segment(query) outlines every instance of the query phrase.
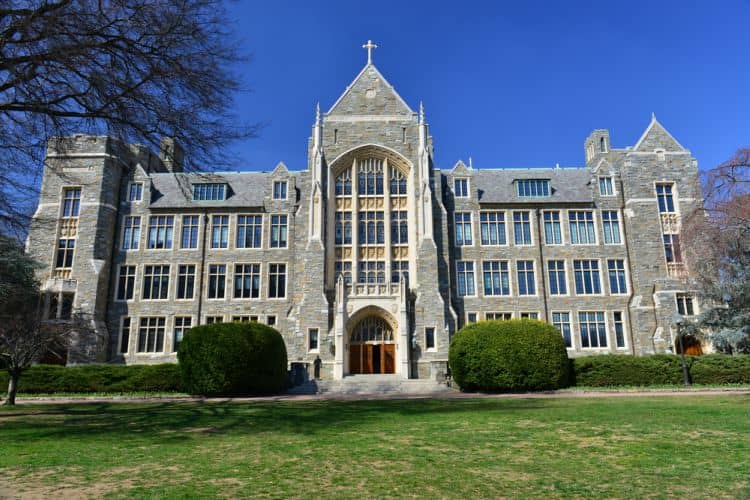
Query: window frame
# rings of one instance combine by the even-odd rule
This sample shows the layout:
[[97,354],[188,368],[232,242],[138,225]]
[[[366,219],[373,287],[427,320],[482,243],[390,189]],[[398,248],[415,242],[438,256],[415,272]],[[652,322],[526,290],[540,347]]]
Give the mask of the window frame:
[[[200,234],[201,224],[205,224],[200,214],[180,214],[180,243],[179,250],[195,250],[200,249],[201,243]],[[196,242],[195,246],[184,246],[185,228],[190,228],[191,233],[190,234],[192,237],[192,228],[195,228],[196,236],[195,240]],[[192,224],[188,225],[185,224],[185,219],[189,217],[192,218],[197,218],[197,225]]]
[[[119,319],[118,335],[117,342],[117,354],[122,356],[129,355],[131,346],[132,338],[132,317],[128,315],[122,315]],[[125,328],[125,320],[127,320],[128,324],[127,328],[128,332],[127,341],[127,348],[124,350],[122,349],[124,340],[123,335]]]
[[[506,218],[506,211],[502,210],[479,210],[479,240],[480,246],[488,246],[492,247],[499,246],[509,246],[508,231],[508,226]],[[489,229],[494,227],[498,243],[491,243],[491,237],[492,231]],[[482,227],[486,225],[487,227],[488,242],[484,243]],[[489,219],[491,215],[495,215],[495,221],[490,221]],[[482,216],[486,216],[488,220],[483,222],[482,220]],[[502,225],[502,234],[500,231],[500,225]],[[502,217],[502,222],[498,221]]]
[[[307,333],[306,340],[307,353],[320,353],[320,328],[308,328]],[[315,345],[313,348],[312,343],[313,338],[315,339]],[[312,336],[313,332],[315,333],[314,337]]]
[[[288,200],[288,180],[274,180],[272,186],[272,199],[277,200]],[[278,186],[278,192],[276,191]]]
[[[604,288],[602,282],[602,268],[600,259],[590,259],[585,258],[581,259],[573,259],[572,264],[575,296],[604,296]],[[592,279],[591,284],[592,293],[586,293],[585,281],[582,281],[583,285],[583,292],[579,292],[578,289],[576,277],[576,262],[589,263],[589,268],[587,271],[582,264],[580,272],[583,273],[583,278],[588,270]],[[599,291],[597,292],[593,292],[596,288],[593,281],[594,271],[596,271],[597,278]],[[592,261],[596,263],[596,270],[594,270],[591,266]]]
[[[234,266],[232,276],[232,290],[231,299],[244,301],[247,300],[260,300],[261,298],[263,285],[262,276],[262,262],[234,262],[233,265]],[[244,282],[245,276],[249,276],[251,281],[250,294],[249,296],[244,296]],[[237,296],[237,281],[238,277],[243,277],[243,285],[242,289],[243,293],[241,296]],[[257,296],[253,296],[253,281],[256,276],[257,278]],[[248,273],[244,272],[247,266],[250,266],[252,272]],[[243,272],[238,273],[238,266],[243,266]],[[254,266],[257,266],[257,274],[254,270]]]
[[[629,283],[628,266],[625,258],[606,258],[607,266],[607,281],[610,295],[616,296],[629,295]],[[618,278],[618,284],[617,291],[614,291],[612,287],[612,281],[611,272],[613,271],[618,272],[622,271],[622,279],[624,286],[624,291],[620,291],[619,280],[619,275]],[[617,268],[613,269],[610,268],[610,262],[616,262],[622,262],[622,269]]]
[[[117,269],[117,277],[115,287],[114,302],[130,302],[136,299],[137,270],[138,266],[133,264],[120,264]],[[131,277],[133,281],[132,288],[132,294],[128,299],[127,294],[127,280]],[[123,276],[126,279],[124,298],[120,298],[121,283]],[[122,272],[124,268],[133,269],[133,275],[128,274],[124,276]]]
[[[174,238],[175,234],[176,218],[174,214],[152,214],[148,214],[148,219],[146,229],[146,241],[145,250],[152,251],[170,251],[174,249]],[[162,228],[164,229],[164,246],[158,246],[159,242],[159,235]],[[151,240],[152,228],[155,232],[156,237],[154,241],[155,246],[151,247]],[[156,220],[156,225],[151,225],[154,219]],[[164,219],[164,224],[159,223],[162,218]],[[169,223],[171,218],[171,226]]]
[[[193,315],[185,315],[177,314],[173,316],[171,342],[171,352],[174,353],[178,352],[179,344],[187,332],[194,327],[193,322]],[[177,341],[178,328],[181,334],[181,339]],[[189,324],[185,325],[183,321],[188,320]],[[178,327],[178,320],[181,320],[181,323]]]
[[[122,221],[122,225],[120,243],[120,250],[128,252],[131,251],[138,251],[142,246],[140,245],[142,236],[141,226],[141,222],[143,218],[141,215],[124,215]],[[128,225],[127,222],[135,219],[139,220],[137,225]],[[128,240],[126,237],[126,230],[131,229],[131,236]],[[125,245],[127,241],[130,245],[126,249]],[[135,237],[136,231],[137,233],[137,237]],[[135,246],[131,245],[135,243]]]
[[[587,246],[598,245],[599,241],[597,227],[597,221],[596,210],[592,209],[568,209],[568,231],[570,239],[570,244],[576,246]],[[582,222],[577,215],[582,213],[586,214],[591,213],[591,218],[590,227],[592,231],[594,241],[589,241],[589,220],[588,222],[585,215]],[[575,243],[573,233],[574,235],[572,224],[574,223],[571,219],[571,214],[577,214],[575,222],[577,230],[575,233],[579,241]],[[580,240],[580,234],[581,236],[580,226],[583,222],[587,241],[582,243]]]
[[[566,349],[575,349],[575,336],[573,326],[572,315],[571,311],[554,311],[550,311],[551,322],[549,323],[560,332],[566,345]],[[567,322],[560,321],[558,322],[555,321],[555,315],[563,315],[563,314],[567,315]],[[563,325],[567,324],[568,330],[568,336],[567,339],[564,331],[560,328],[558,328],[556,323]]]
[[[218,213],[210,215],[210,224],[209,244],[208,246],[210,250],[229,250],[232,240],[232,218],[231,214],[223,213]],[[221,228],[225,227],[223,219],[219,225],[215,221],[216,218],[222,218],[226,217],[226,245],[221,246],[224,242],[223,233],[220,229],[219,236],[219,241],[218,239],[219,246],[214,246],[214,232],[216,228]]]
[[[454,213],[454,225],[454,243],[455,247],[474,247],[473,228],[473,211],[459,211]],[[468,243],[466,241],[466,225],[468,224],[469,237],[470,239]],[[462,237],[461,242],[459,242],[459,234],[458,230],[460,224]],[[463,219],[460,223],[458,220],[459,216]],[[466,215],[468,215],[468,223],[466,220]]]
[[[143,200],[143,194],[144,182],[140,181],[130,181],[128,185],[127,199],[128,203],[141,203]],[[141,188],[138,191],[138,198],[132,198],[133,193],[133,189],[137,186]]]
[[[511,277],[512,273],[510,269],[511,260],[497,259],[481,260],[482,288],[484,298],[485,297],[508,297],[512,296],[512,289],[513,281]],[[486,273],[491,273],[492,291],[494,292],[494,274],[496,271],[498,275],[499,287],[500,293],[485,293],[487,292],[486,277]],[[503,273],[505,273],[507,280],[507,288],[503,289]],[[497,263],[497,271],[491,268],[493,263]],[[485,264],[489,264],[490,268],[489,271],[485,269]],[[501,293],[506,289],[508,293]],[[505,269],[503,270],[503,265],[505,265]]]
[[[227,300],[227,285],[229,270],[228,263],[207,263],[206,268],[207,277],[205,295],[206,293],[206,300],[215,301],[220,301]],[[211,295],[211,281],[213,277],[216,277],[216,289],[214,298]],[[218,273],[212,273],[212,267],[223,267],[224,271],[222,274]],[[219,285],[221,277],[223,277],[223,289],[220,297],[219,295],[218,297],[220,288]]]
[[[578,313],[579,334],[580,350],[607,350],[610,348],[609,335],[609,327],[607,319],[608,315],[606,310],[579,310]],[[606,344],[601,346],[601,333],[597,330],[596,334],[597,346],[591,346],[591,337],[589,331],[588,346],[584,346],[583,337],[583,324],[590,325],[588,318],[585,322],[581,322],[581,314],[603,314],[601,322],[604,326],[604,337]],[[600,323],[597,317],[595,324],[599,325]]]
[[[195,300],[198,283],[197,276],[199,265],[196,263],[189,262],[185,263],[176,263],[176,272],[175,301],[190,301]],[[182,276],[186,276],[186,284],[187,282],[187,278],[191,275],[187,273],[183,274],[179,271],[183,267],[193,266],[193,271],[192,276],[193,280],[192,289],[192,293],[190,297],[180,297],[180,280]]]
[[[162,302],[170,300],[171,278],[172,268],[172,264],[156,264],[151,263],[143,265],[141,296],[141,301],[162,301]],[[154,298],[151,296],[154,289],[153,281],[156,276],[160,277],[158,289],[160,291],[159,295],[164,295],[164,297]],[[167,269],[166,291],[162,294],[161,292],[164,287],[163,284],[164,270],[165,266]],[[147,268],[154,268],[159,267],[161,272],[158,274],[153,273],[147,274]],[[147,276],[151,278],[150,287],[146,287],[146,282]],[[148,290],[149,297],[144,296]]]
[[[269,215],[269,244],[268,249],[285,249],[289,247],[289,220],[290,218],[288,213],[273,213]],[[274,227],[278,227],[278,244],[274,245]],[[274,225],[274,217],[278,217],[279,223]],[[281,244],[282,231],[284,235],[283,246]],[[283,224],[280,223],[282,216],[285,220]]]
[[[542,216],[544,239],[544,244],[548,246],[561,246],[565,244],[562,222],[562,210],[551,210],[542,210]],[[548,222],[552,228],[551,233],[554,239],[555,234],[554,232],[555,224],[557,225],[559,236],[559,242],[554,241],[550,242],[547,238],[547,228]],[[557,219],[556,221],[552,219],[552,214],[557,214]],[[547,214],[550,214],[550,221],[547,220]]]
[[[470,198],[470,182],[469,177],[453,177],[453,193],[455,198]],[[458,186],[463,182],[464,189],[458,189]]]
[[[621,221],[621,215],[619,210],[601,210],[600,217],[602,232],[603,245],[623,245],[624,243]],[[612,227],[616,227],[618,241],[615,242],[614,239],[610,242],[607,241],[607,232],[605,229],[605,224],[609,224],[610,228],[610,234],[613,235]],[[613,221],[610,217],[605,221],[605,214],[615,214],[614,226]]]
[[[289,267],[287,262],[270,262],[267,264],[268,280],[267,279],[268,287],[268,294],[267,299],[281,301],[287,300],[287,296],[289,277]],[[275,288],[277,296],[272,296],[271,292],[271,288],[273,281],[271,267],[273,265],[279,266],[280,265],[284,266],[284,270],[283,274],[278,272],[274,273],[274,276],[283,276],[284,280],[283,295],[278,295],[278,277]]]
[[[534,236],[533,224],[530,210],[512,210],[513,226],[513,234],[514,246],[521,246],[526,247],[535,245]],[[517,223],[521,225],[521,229],[522,243],[518,243],[518,239],[516,231],[516,225]],[[529,239],[527,244],[526,241],[526,234],[524,230],[525,224],[528,224],[528,233]],[[516,214],[520,214],[520,220],[516,222]],[[527,220],[523,220],[523,214],[527,214]]]
[[[518,297],[537,297],[539,288],[537,283],[536,262],[534,259],[517,259],[515,262],[515,266]],[[527,273],[532,272],[532,281],[534,288],[534,293],[521,293],[521,280],[520,273],[523,272],[526,278],[525,283],[528,292],[528,286],[529,282]],[[519,263],[525,263],[525,267],[530,261],[531,265],[531,271],[527,268],[522,271],[519,268]]]
[[[456,260],[455,263],[456,289],[456,293],[458,297],[477,297],[476,274],[476,269],[475,261],[471,260]],[[464,264],[464,268],[466,264],[471,264],[471,284],[473,289],[473,293],[469,294],[465,293],[461,294],[460,288],[459,269],[459,264]],[[465,275],[463,276],[468,276],[469,271],[465,269],[461,272]],[[464,289],[466,289],[469,281],[465,281],[464,285]]]
[[[612,197],[617,195],[617,190],[616,192],[614,178],[611,174],[607,176],[598,176],[598,181],[599,195],[602,197]],[[609,183],[609,188],[610,192],[602,192],[602,181],[605,181],[605,186],[608,179]]]
[[[568,282],[567,261],[566,259],[555,258],[553,259],[547,259],[547,270],[548,292],[550,296],[559,297],[565,297],[571,295],[570,287]],[[552,293],[552,282],[551,273],[553,272],[550,267],[550,262],[562,262],[562,271],[558,267],[554,271],[556,277],[555,281],[558,286],[558,293]],[[565,285],[565,293],[559,293],[559,285],[560,281],[559,276],[560,271],[563,275],[562,283]]]
[[[167,320],[167,316],[150,315],[138,317],[138,328],[136,344],[136,355],[143,356],[150,356],[163,355],[166,351]],[[144,319],[147,323],[151,320],[157,320],[155,325],[145,324],[146,329],[145,350],[141,350],[141,335],[144,328]],[[150,329],[154,329],[153,336],[154,334],[154,350],[148,350],[149,341],[149,333]],[[161,349],[156,349],[159,345],[159,331],[161,328]],[[159,320],[163,321],[162,325],[159,324]]]
[[[236,219],[235,226],[236,230],[234,235],[235,249],[252,250],[259,250],[263,249],[264,232],[265,218],[262,213],[237,213],[235,219]],[[257,245],[249,246],[246,245],[247,242],[248,228],[252,228],[252,243]],[[254,218],[251,224],[247,223],[248,218]],[[256,239],[258,225],[260,228],[260,233]],[[241,245],[240,236],[242,233],[244,237]],[[256,224],[257,217],[260,218],[260,224]],[[244,218],[244,223],[239,222],[241,218]],[[241,232],[241,227],[244,228]]]

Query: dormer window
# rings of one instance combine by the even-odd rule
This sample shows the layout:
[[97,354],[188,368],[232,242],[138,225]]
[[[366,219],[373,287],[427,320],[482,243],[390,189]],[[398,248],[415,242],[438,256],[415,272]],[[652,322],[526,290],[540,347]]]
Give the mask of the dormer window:
[[599,191],[601,196],[610,196],[614,195],[613,181],[612,177],[599,177]]
[[547,179],[524,179],[516,181],[518,197],[539,197],[550,196],[550,181]]
[[454,181],[454,193],[455,197],[469,197],[468,182],[468,178],[455,178]]
[[287,199],[287,181],[274,181],[273,186],[273,199],[282,200]]
[[134,182],[129,185],[128,202],[137,202],[142,200],[143,192],[143,183],[139,182]]
[[193,185],[193,200],[198,201],[218,201],[226,199],[227,185],[224,183],[202,183]]

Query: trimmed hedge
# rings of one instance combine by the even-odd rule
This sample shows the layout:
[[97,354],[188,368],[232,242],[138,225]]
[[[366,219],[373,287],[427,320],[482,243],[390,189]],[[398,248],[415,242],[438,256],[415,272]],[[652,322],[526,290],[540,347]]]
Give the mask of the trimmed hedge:
[[527,391],[556,389],[569,386],[570,374],[570,365],[563,339],[558,330],[546,323],[537,320],[522,319],[502,321],[484,321],[467,325],[456,334],[450,346],[449,361],[453,378],[463,391]]
[[287,355],[285,343],[280,333],[271,327],[255,322],[216,323],[196,327],[187,332],[179,347],[178,358],[185,388],[190,394],[217,395],[270,394],[280,392],[287,382]]
[[[682,385],[683,379],[680,356],[670,355],[632,356],[627,355],[597,355],[573,359],[575,385],[596,387],[623,386]],[[699,356],[687,356],[687,362],[691,379],[694,384],[750,384],[750,355],[731,356],[722,354]]]
[[[52,393],[136,392],[182,392],[182,386],[180,370],[178,364],[136,365],[117,365],[93,364],[68,367],[57,365],[36,365],[25,371],[20,377],[18,392],[29,394]],[[0,374],[0,394],[7,392],[8,372],[3,370]]]

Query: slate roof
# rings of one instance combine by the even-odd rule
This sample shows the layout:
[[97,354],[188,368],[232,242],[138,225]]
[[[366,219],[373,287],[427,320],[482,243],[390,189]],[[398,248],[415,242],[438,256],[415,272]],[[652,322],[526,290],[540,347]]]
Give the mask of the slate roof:
[[[587,168],[528,168],[526,169],[496,169],[486,170],[482,169],[470,171],[473,182],[473,189],[479,189],[479,203],[517,203],[521,204],[538,203],[593,203],[593,195],[592,188],[589,184],[592,178],[592,172]],[[519,197],[514,181],[519,179],[550,179],[551,197]]]
[[[151,208],[172,208],[217,207],[227,208],[236,207],[263,207],[268,182],[268,178],[273,174],[267,172],[234,172],[230,173],[152,173],[150,177],[152,184]],[[192,199],[193,194],[192,183],[210,183],[212,182],[229,184],[229,189],[226,200],[208,201],[196,201]]]

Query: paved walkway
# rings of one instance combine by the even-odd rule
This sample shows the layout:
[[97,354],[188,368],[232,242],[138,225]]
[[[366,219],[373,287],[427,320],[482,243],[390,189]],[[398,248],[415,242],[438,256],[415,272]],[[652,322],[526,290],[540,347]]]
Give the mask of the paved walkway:
[[143,397],[137,396],[53,397],[27,397],[17,398],[18,405],[36,404],[83,404],[106,403],[158,403],[199,402],[216,403],[239,402],[292,401],[328,401],[387,400],[412,399],[469,399],[476,398],[511,399],[583,398],[664,397],[712,396],[721,395],[750,397],[750,389],[720,388],[722,389],[695,389],[599,391],[580,391],[572,390],[506,394],[464,393],[456,390],[429,394],[378,393],[358,394],[329,393],[313,395],[284,395],[259,397],[211,398],[184,396],[163,396]]

